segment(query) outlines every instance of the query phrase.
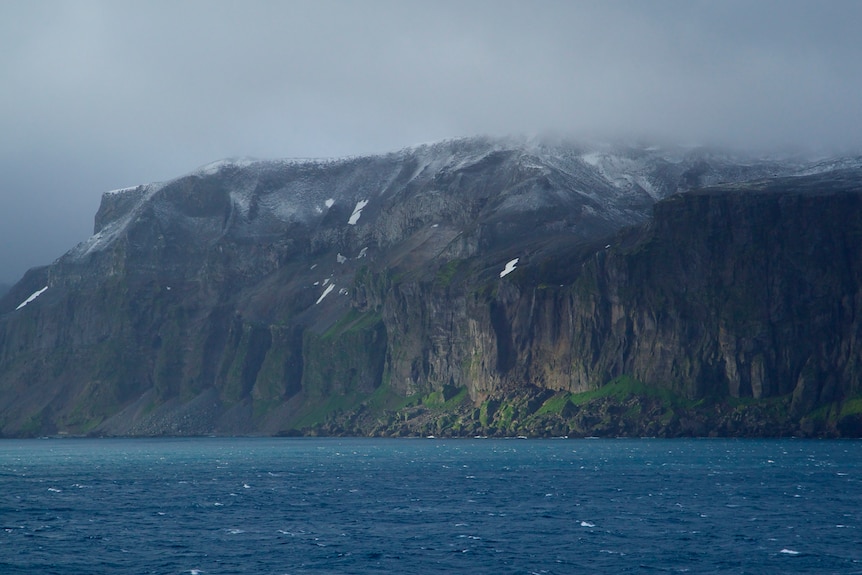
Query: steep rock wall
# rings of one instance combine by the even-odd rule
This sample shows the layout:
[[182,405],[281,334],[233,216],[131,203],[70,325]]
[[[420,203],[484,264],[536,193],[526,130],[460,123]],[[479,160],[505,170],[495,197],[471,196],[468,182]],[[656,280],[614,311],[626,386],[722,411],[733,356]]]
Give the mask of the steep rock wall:
[[[496,420],[498,432],[517,430],[517,420],[555,393],[592,391],[623,375],[687,397],[791,397],[794,414],[859,394],[860,223],[858,171],[836,172],[680,194],[657,204],[652,221],[607,239],[616,229],[647,219],[649,207],[659,196],[703,182],[749,178],[777,168],[764,162],[746,167],[712,159],[665,160],[645,152],[623,156],[583,155],[583,150],[527,150],[470,141],[425,147],[388,156],[328,162],[266,162],[208,168],[175,180],[106,195],[96,218],[95,235],[46,268],[32,270],[0,300],[0,434],[9,435],[56,433],[135,434],[292,433],[332,412],[446,403],[467,395],[476,411],[458,430],[479,432]],[[456,420],[444,419],[411,429],[438,433]],[[602,429],[622,429],[606,420],[615,409],[608,403]],[[378,418],[384,429],[401,419],[391,414]],[[587,434],[591,416],[583,415],[575,428]],[[678,430],[710,430],[704,421]],[[561,414],[575,411],[561,400]],[[516,270],[501,273],[516,258]]]
[[860,393],[862,282],[862,197],[854,184],[833,189],[833,183],[786,180],[762,188],[716,189],[675,196],[657,205],[651,223],[620,233],[607,247],[598,244],[582,262],[572,283],[548,285],[519,272],[478,285],[475,277],[442,286],[438,278],[394,284],[382,304],[389,338],[388,368],[393,384],[404,394],[421,394],[451,386],[467,386],[475,400],[527,386],[576,392],[593,389],[620,375],[628,375],[693,399],[722,396],[764,398],[793,394],[793,412],[804,415],[817,405]]

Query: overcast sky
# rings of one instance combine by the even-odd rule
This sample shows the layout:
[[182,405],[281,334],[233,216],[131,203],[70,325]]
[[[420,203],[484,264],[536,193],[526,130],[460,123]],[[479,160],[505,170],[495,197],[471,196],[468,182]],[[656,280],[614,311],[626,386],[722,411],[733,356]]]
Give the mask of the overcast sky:
[[393,150],[416,143],[477,134],[567,134],[580,138],[650,138],[684,144],[717,144],[748,148],[862,149],[862,1],[651,0],[617,1],[396,0],[308,1],[102,1],[0,0],[0,282],[16,282],[27,268],[49,263],[90,234],[102,191],[171,178],[217,159],[236,156],[271,158],[353,155]]

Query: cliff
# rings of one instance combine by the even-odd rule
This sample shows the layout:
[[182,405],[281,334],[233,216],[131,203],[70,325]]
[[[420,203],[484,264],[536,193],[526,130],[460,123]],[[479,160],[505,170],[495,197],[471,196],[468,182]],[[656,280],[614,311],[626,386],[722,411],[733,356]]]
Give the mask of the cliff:
[[0,300],[0,430],[7,436],[54,434],[137,435],[237,433],[508,435],[859,435],[862,428],[859,376],[860,170],[735,159],[700,151],[677,153],[635,148],[604,149],[471,139],[414,148],[383,156],[327,161],[221,162],[167,183],[132,188],[103,196],[92,237],[46,268],[32,270]]

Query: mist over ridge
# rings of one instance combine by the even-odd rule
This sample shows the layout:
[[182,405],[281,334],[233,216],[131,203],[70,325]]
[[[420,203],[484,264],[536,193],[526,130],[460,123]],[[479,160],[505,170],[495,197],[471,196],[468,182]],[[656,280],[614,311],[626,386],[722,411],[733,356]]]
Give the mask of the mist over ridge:
[[338,0],[280,5],[264,2],[189,1],[178,7],[162,0],[139,5],[103,1],[19,3],[3,7],[0,22],[0,77],[4,87],[0,117],[0,281],[14,282],[31,266],[48,264],[88,234],[103,191],[175,178],[195,167],[226,157],[341,157],[384,153],[411,144],[470,134],[560,133],[590,140],[612,139],[770,151],[812,151],[824,155],[859,153],[862,121],[858,104],[862,80],[851,72],[862,58],[862,43],[853,25],[862,18],[859,2],[841,1],[818,4],[790,1],[741,2],[531,2],[478,0],[470,3],[375,0],[359,6]]

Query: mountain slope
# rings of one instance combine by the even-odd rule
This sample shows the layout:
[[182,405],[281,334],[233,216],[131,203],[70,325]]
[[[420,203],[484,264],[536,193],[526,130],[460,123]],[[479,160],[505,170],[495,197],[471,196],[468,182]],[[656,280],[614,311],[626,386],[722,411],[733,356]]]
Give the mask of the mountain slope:
[[[816,169],[796,164],[735,158],[711,153],[467,139],[411,148],[388,155],[325,161],[222,161],[172,181],[106,193],[96,217],[94,235],[48,267],[32,270],[0,300],[0,428],[5,435],[57,433],[133,434],[276,433],[354,417],[357,433],[368,433],[375,424],[355,414],[412,413],[419,433],[428,414],[415,403],[463,401],[458,409],[486,410],[503,396],[587,392],[627,374],[693,399],[708,394],[767,397],[793,393],[797,384],[766,382],[756,374],[780,366],[777,356],[758,360],[749,343],[728,343],[698,317],[702,338],[683,338],[685,301],[670,288],[694,282],[708,296],[698,314],[707,314],[721,297],[723,276],[699,280],[661,258],[614,259],[629,245],[653,245],[630,234],[609,240],[619,230],[648,221],[655,201],[708,184],[740,182]],[[752,198],[757,195],[727,189],[679,196],[660,204],[648,231],[663,221],[667,231],[696,235],[715,223],[715,235],[737,220],[710,221],[711,210],[672,210],[703,195]],[[855,373],[839,372],[831,396],[804,383],[793,406],[797,415],[856,391]],[[834,171],[769,185],[793,189],[800,182],[826,187]],[[792,292],[780,312],[797,318],[802,311]],[[726,256],[744,267],[764,264],[731,251]],[[790,213],[793,228],[827,231]],[[814,365],[838,361],[805,348]],[[792,353],[785,370],[798,380],[799,360]],[[823,326],[845,326],[847,314],[824,319]],[[658,318],[676,318],[650,332],[642,326]],[[856,276],[828,288],[852,292]],[[758,227],[759,207],[741,220]],[[642,267],[667,269],[667,276],[649,275]],[[745,292],[735,298],[763,297]]]

